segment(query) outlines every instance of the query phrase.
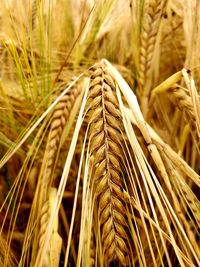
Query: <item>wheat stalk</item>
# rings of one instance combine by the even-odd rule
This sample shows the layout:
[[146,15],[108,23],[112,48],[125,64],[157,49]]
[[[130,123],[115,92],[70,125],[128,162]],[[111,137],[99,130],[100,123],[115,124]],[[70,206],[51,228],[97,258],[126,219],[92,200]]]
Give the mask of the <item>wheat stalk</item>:
[[121,117],[119,107],[116,96],[115,82],[108,72],[106,71],[104,63],[94,65],[90,70],[92,72],[91,77],[88,101],[88,116],[90,128],[89,133],[90,150],[91,178],[93,191],[93,195],[97,202],[97,206],[101,231],[103,248],[104,260],[107,264],[113,260],[117,260],[124,266],[127,262],[128,246],[129,238],[127,232],[126,208],[123,200],[122,193],[124,187],[123,180],[123,159],[122,140],[121,133],[123,130],[121,123]]

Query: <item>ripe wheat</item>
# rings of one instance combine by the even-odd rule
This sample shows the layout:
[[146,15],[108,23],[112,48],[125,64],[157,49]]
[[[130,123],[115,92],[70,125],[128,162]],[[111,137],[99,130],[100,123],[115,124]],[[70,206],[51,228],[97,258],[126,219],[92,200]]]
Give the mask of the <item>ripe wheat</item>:
[[139,66],[138,70],[139,70],[138,76],[139,90],[138,96],[141,97],[141,108],[145,117],[147,110],[148,100],[152,83],[152,67],[153,59],[155,52],[156,41],[158,36],[161,18],[167,1],[160,0],[158,1],[154,0],[145,1],[144,8],[144,13],[141,30],[140,44],[139,55]]
[[129,238],[127,232],[126,206],[123,200],[122,192],[124,187],[123,180],[123,161],[122,138],[121,134],[123,130],[121,122],[121,116],[115,90],[115,83],[112,77],[107,72],[103,63],[94,65],[90,70],[92,71],[91,77],[88,102],[88,116],[90,128],[89,133],[90,151],[89,149],[91,169],[91,179],[93,186],[93,195],[97,202],[97,206],[102,237],[103,253],[105,257],[105,263],[107,264],[113,260],[118,259],[121,264],[126,265],[127,259]]
[[163,12],[163,9],[166,3],[166,1],[159,0],[159,1],[154,0],[150,0],[145,3],[144,11],[144,16],[142,24],[141,36],[140,47],[139,72],[139,80],[138,78],[139,83],[142,88],[142,91],[146,83],[148,78],[152,62],[154,50],[155,48],[156,38],[157,36],[160,23],[161,16]]
[[46,161],[47,166],[46,167],[46,171],[45,175],[47,182],[50,177],[52,173],[59,144],[62,133],[65,126],[71,110],[74,103],[80,91],[77,86],[77,88],[73,88],[65,95],[64,95],[55,107],[54,111],[52,116],[50,129],[47,142],[46,153],[47,156]]

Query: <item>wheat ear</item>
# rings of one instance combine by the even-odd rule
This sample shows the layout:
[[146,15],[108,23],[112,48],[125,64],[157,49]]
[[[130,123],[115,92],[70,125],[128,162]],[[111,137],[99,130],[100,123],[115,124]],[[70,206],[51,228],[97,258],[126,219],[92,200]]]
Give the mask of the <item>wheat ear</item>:
[[179,108],[181,112],[183,112],[186,122],[189,122],[190,126],[193,136],[197,142],[198,146],[198,152],[200,152],[199,147],[200,142],[200,138],[197,127],[197,122],[194,109],[194,104],[193,106],[192,100],[190,96],[184,88],[179,86],[180,87],[171,88],[170,90],[170,94],[172,102]]
[[[157,37],[159,29],[160,21],[165,6],[167,1],[165,0],[148,0],[150,1],[145,1],[144,12],[142,24],[140,43],[139,62],[139,68],[138,81],[140,90],[142,90],[140,94],[142,98],[146,100],[149,96],[151,84],[151,72],[152,64]],[[146,102],[142,104],[142,110],[145,108]]]
[[53,110],[52,120],[48,137],[46,149],[46,156],[47,154],[46,163],[46,169],[45,176],[47,180],[49,179],[52,173],[58,148],[61,136],[66,123],[73,105],[80,91],[77,86],[77,88],[72,88],[67,94],[63,96],[55,107],[54,112]]
[[[53,231],[51,235],[50,243],[49,244],[45,255],[42,260],[43,262],[42,266],[45,267],[52,266],[57,267],[59,264],[59,260],[61,249],[62,244],[62,240],[58,233],[57,234],[58,228],[58,217],[56,217],[54,223],[54,227]],[[52,187],[51,186],[48,190],[48,198],[46,202],[44,204],[41,211],[40,225],[39,234],[39,249],[41,249],[44,244],[46,236],[46,230],[48,226],[50,218],[55,202],[56,195],[57,193],[57,189]]]
[[89,135],[90,150],[91,178],[93,191],[93,195],[97,202],[97,208],[98,210],[101,233],[101,239],[105,263],[108,264],[112,261],[118,260],[122,265],[126,265],[127,259],[129,238],[127,232],[127,228],[126,207],[124,202],[122,193],[124,185],[123,182],[123,161],[122,140],[121,133],[122,131],[121,116],[115,90],[116,90],[115,82],[106,70],[104,63],[94,65],[91,69],[91,76],[88,101]]

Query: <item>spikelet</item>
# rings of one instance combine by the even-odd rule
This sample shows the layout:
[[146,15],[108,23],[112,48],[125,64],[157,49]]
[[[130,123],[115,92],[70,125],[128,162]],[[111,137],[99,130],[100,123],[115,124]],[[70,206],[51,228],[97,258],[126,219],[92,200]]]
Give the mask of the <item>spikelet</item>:
[[95,240],[94,231],[92,231],[92,233],[90,243],[90,255],[89,253],[90,261],[90,267],[94,267],[95,265],[96,251],[95,246],[96,248]]
[[[50,215],[49,212],[49,202],[47,201],[43,206],[41,212],[40,226],[39,239],[39,247],[40,249],[45,240],[45,236],[46,228],[47,228]],[[48,266],[49,262],[49,256],[50,248],[48,245],[47,253],[43,261],[43,267],[46,266]]]

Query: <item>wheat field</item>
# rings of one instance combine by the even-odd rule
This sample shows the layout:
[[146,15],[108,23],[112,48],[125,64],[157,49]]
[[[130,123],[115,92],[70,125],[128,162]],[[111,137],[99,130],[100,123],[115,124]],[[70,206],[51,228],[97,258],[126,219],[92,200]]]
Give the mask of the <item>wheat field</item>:
[[200,0],[4,0],[0,0],[0,267],[65,267],[69,266],[96,267],[200,267],[200,61]]

